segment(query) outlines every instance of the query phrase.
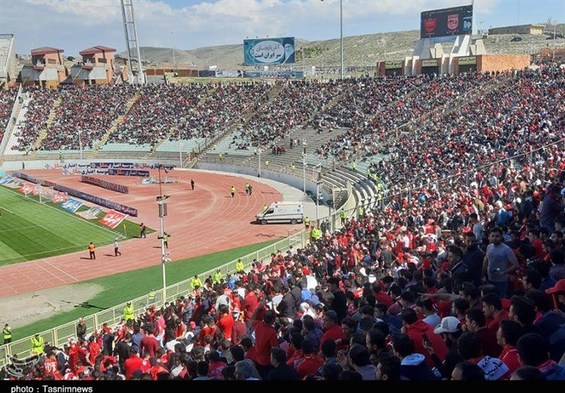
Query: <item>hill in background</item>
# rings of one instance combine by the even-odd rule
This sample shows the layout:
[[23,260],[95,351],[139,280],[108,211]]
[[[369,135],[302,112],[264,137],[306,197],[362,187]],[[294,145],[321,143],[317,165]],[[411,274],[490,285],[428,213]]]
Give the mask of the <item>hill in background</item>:
[[[406,57],[412,55],[416,42],[419,38],[419,30],[384,33],[344,37],[344,61],[346,66],[374,66],[377,61],[388,60],[402,60]],[[183,50],[167,48],[141,47],[142,59],[152,66],[187,68],[191,67],[204,68],[211,66],[216,66],[220,69],[241,68],[243,61],[243,44],[206,47],[190,50]],[[555,40],[546,35],[530,35],[503,34],[497,35],[483,36],[487,53],[493,54],[507,53],[516,54],[534,54],[543,48],[565,48],[565,39],[559,37]],[[296,39],[296,65],[303,66],[340,66],[340,39],[317,41],[309,41]],[[453,43],[443,43],[444,53],[449,53]],[[516,36],[520,37],[521,41],[511,40]],[[125,57],[127,52],[122,52],[120,56]]]

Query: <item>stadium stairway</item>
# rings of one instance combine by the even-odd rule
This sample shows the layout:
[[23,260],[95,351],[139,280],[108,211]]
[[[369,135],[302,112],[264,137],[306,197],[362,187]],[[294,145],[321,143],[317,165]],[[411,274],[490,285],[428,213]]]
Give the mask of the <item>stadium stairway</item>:
[[89,155],[87,159],[95,159],[100,149],[105,145],[109,138],[112,133],[116,130],[118,126],[124,123],[125,117],[137,100],[141,97],[139,93],[137,93],[126,103],[126,109],[125,114],[117,117],[104,136],[98,141]]
[[46,137],[52,125],[54,120],[57,115],[57,109],[62,105],[62,98],[57,98],[59,99],[55,100],[49,114],[48,118],[46,122],[46,126],[40,133],[32,149],[34,153],[33,154],[32,159],[35,159],[36,153],[39,149],[43,141]]

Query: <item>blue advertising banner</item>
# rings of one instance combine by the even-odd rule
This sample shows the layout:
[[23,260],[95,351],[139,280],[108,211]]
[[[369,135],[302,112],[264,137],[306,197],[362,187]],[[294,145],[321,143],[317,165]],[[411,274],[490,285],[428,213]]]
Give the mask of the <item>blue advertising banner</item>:
[[61,207],[66,210],[73,213],[77,211],[83,204],[83,202],[76,199],[70,198],[62,204]]
[[472,5],[462,6],[437,10],[425,11],[421,13],[421,38],[455,37],[461,35],[467,35],[472,33],[473,4]]
[[2,185],[10,183],[13,179],[11,176],[5,176],[0,179],[0,185]]
[[280,38],[248,39],[244,41],[244,65],[259,65],[282,64],[288,64],[295,63],[295,37],[282,37]]

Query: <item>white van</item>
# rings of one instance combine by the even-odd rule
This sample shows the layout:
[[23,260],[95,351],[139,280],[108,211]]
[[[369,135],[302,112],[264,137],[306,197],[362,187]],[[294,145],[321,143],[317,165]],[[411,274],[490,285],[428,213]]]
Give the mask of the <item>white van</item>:
[[292,224],[302,223],[304,220],[304,210],[302,202],[297,202],[281,201],[272,203],[266,210],[257,214],[256,217],[257,222],[262,224],[273,223],[281,223],[288,222]]

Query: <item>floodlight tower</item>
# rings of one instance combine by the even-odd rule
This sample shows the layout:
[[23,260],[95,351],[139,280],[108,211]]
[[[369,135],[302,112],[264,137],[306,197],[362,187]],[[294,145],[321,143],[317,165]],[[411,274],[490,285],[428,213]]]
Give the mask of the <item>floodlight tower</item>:
[[146,81],[141,56],[139,41],[135,23],[134,14],[133,0],[121,0],[122,13],[125,33],[128,60],[129,74],[130,72],[129,80],[135,84],[144,85]]

